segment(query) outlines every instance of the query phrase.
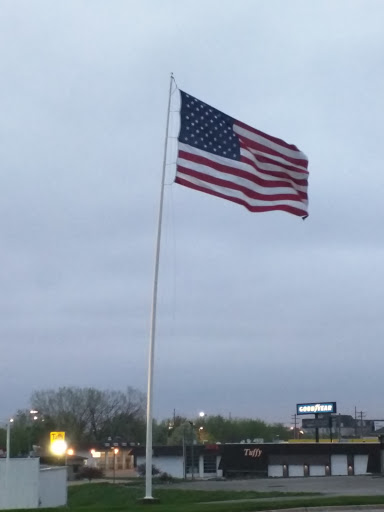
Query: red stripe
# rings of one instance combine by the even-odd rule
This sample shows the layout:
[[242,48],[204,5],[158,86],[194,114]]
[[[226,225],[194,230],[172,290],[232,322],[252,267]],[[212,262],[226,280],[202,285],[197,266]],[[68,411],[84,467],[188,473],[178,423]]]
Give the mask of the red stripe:
[[[249,165],[254,168],[262,174],[273,177],[280,178],[287,181],[292,182],[292,186],[297,185],[305,187],[309,186],[308,185],[308,181],[306,177],[308,175],[304,175],[303,179],[299,179],[294,177],[287,172],[281,171],[282,172],[276,171],[265,170],[264,168],[260,167],[252,160],[242,155],[240,161],[245,163]],[[259,158],[256,159],[259,160]]]
[[242,128],[246,129],[251,132],[263,137],[270,141],[288,149],[295,151],[301,151],[295,145],[286,143],[286,142],[281,139],[274,137],[254,128],[240,121],[236,120],[234,120],[234,124],[235,124]]
[[267,201],[279,201],[290,200],[299,202],[307,198],[302,198],[299,192],[292,189],[292,193],[265,195],[250,188],[248,188],[228,180],[213,177],[203,173],[192,170],[178,164],[177,169],[177,173],[181,173],[217,186],[235,190],[241,192],[251,199]]
[[[220,164],[207,158],[180,150],[178,157],[195,163],[199,165],[203,165],[221,172],[246,179],[260,186],[267,188],[290,187],[294,190],[294,185],[286,180],[288,179],[302,186],[307,186],[306,180],[295,180],[291,178],[283,173],[278,177],[285,178],[285,181],[272,181],[264,180],[247,171],[239,169],[237,167]],[[254,168],[263,173],[264,171],[256,166],[253,161],[247,161]],[[307,193],[299,191],[297,192],[303,199],[307,199]]]
[[[258,162],[267,164],[271,164],[275,167],[283,169],[282,174],[289,176],[292,180],[297,180],[298,184],[302,181],[300,178],[296,178],[289,173],[292,172],[304,175],[301,178],[306,181],[309,175],[309,172],[298,167],[296,167],[287,163],[278,163],[274,160],[264,155],[252,155]],[[241,159],[245,161],[251,165],[255,165],[254,160],[243,155],[241,155]],[[267,174],[272,173],[273,176],[277,171],[272,171],[261,168],[261,172],[263,172]],[[246,148],[249,153],[249,150],[242,145],[242,148]],[[283,172],[286,168],[287,173]]]
[[260,206],[251,206],[244,200],[225,195],[193,184],[177,176],[174,182],[187,187],[196,190],[221,198],[225,199],[243,206],[252,212],[259,212],[280,211],[284,211],[304,218],[308,216],[306,210],[303,210],[286,205]]
[[264,154],[268,154],[276,156],[281,158],[288,162],[293,164],[302,166],[306,168],[308,164],[307,160],[300,158],[295,158],[287,156],[279,152],[245,137],[236,133],[236,134],[240,141],[242,145],[246,148],[250,148],[253,150],[259,151]]

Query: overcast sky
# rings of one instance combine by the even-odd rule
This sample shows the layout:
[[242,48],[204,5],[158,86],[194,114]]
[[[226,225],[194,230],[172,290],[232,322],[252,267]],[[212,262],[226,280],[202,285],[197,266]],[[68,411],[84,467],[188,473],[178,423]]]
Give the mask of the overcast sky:
[[[238,119],[297,146],[310,158],[309,218],[305,221],[283,212],[252,214],[239,205],[172,184],[175,175],[176,141],[170,138],[164,210],[155,363],[154,415],[160,419],[176,412],[194,418],[201,409],[210,414],[256,417],[289,424],[297,402],[336,400],[339,412],[353,415],[355,406],[370,418],[384,418],[382,391],[384,321],[383,164],[384,52],[384,2],[377,0],[312,1],[304,0],[84,1],[0,1],[0,340],[0,419],[27,405],[32,390],[74,385],[123,390],[129,385],[145,391],[155,242],[170,71],[182,89]],[[172,113],[171,136],[177,132],[177,114]]]

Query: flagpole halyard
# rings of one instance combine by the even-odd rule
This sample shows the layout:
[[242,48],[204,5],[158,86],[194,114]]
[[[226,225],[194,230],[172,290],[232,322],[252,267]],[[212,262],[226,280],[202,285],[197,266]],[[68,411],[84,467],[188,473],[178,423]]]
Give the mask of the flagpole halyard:
[[153,416],[153,381],[156,320],[157,295],[160,251],[164,192],[167,152],[170,111],[170,107],[172,90],[172,85],[174,80],[172,72],[170,76],[170,81],[166,128],[164,150],[160,197],[156,245],[155,254],[155,263],[152,302],[149,351],[148,374],[147,401],[147,419],[146,442],[146,484],[144,500],[153,501],[152,490],[152,460],[153,440],[152,436]]

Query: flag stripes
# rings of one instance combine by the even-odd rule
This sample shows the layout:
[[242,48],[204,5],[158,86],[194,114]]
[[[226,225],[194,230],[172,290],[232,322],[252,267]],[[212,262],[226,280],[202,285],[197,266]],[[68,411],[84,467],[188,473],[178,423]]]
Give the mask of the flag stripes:
[[244,206],[252,212],[265,212],[275,210],[285,211],[303,217],[308,215],[308,197],[307,193],[308,183],[308,159],[297,147],[262,132],[234,119],[180,90],[182,100],[181,113],[181,126],[179,135],[176,182],[184,186],[235,202]]

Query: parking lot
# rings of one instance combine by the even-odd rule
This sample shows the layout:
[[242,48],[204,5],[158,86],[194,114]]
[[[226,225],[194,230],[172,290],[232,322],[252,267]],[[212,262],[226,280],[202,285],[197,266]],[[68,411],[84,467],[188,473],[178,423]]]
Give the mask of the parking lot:
[[180,488],[206,490],[236,490],[241,491],[246,490],[261,491],[265,492],[269,491],[290,492],[314,492],[321,493],[332,496],[339,495],[384,495],[384,478],[380,476],[342,476],[295,478],[281,478],[273,479],[269,478],[259,479],[231,480],[223,480],[219,481],[213,480],[182,483],[178,485]]

